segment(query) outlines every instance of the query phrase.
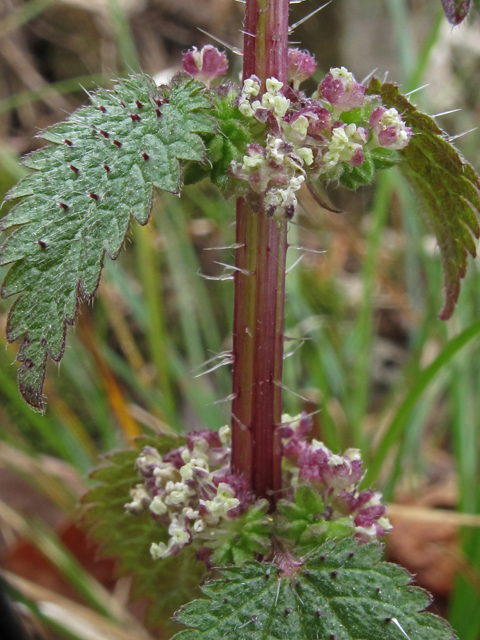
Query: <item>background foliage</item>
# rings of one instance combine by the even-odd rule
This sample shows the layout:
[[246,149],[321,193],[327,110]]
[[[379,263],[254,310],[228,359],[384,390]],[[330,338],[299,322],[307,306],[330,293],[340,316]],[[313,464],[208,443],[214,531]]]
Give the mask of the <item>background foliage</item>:
[[[315,417],[316,436],[335,450],[354,445],[363,449],[371,479],[390,499],[394,531],[388,540],[390,558],[404,563],[436,597],[436,610],[447,616],[462,640],[478,640],[480,633],[479,447],[480,383],[480,278],[476,264],[471,263],[453,319],[443,324],[438,318],[443,302],[441,258],[416,200],[397,170],[381,175],[376,185],[352,194],[332,188],[327,197],[347,213],[337,215],[321,210],[305,192],[298,220],[290,229],[290,244],[325,253],[309,252],[288,276],[287,333],[289,337],[284,383],[303,397],[284,393],[286,412],[322,410]],[[143,615],[143,603],[127,610],[129,580],[114,580],[112,564],[95,564],[80,533],[71,527],[76,500],[88,484],[86,477],[104,451],[125,446],[134,435],[205,427],[217,428],[229,421],[228,403],[216,403],[230,394],[230,376],[225,367],[195,380],[203,362],[230,346],[233,293],[231,281],[214,282],[204,278],[229,273],[219,262],[232,264],[233,250],[214,249],[233,243],[233,202],[225,202],[211,186],[187,187],[182,201],[167,195],[157,199],[149,228],[132,229],[130,249],[115,263],[106,260],[105,275],[95,307],[83,306],[75,333],[70,331],[60,376],[50,363],[47,374],[47,414],[42,419],[21,401],[16,386],[15,345],[0,350],[0,520],[4,574],[16,599],[25,603],[32,632],[43,638],[168,638],[166,630],[145,631],[138,621]],[[112,85],[110,79],[141,67],[151,75],[179,64],[181,49],[210,40],[195,30],[198,26],[239,47],[241,5],[215,0],[170,3],[163,0],[29,0],[7,0],[0,9],[0,188],[2,195],[24,174],[17,157],[41,144],[34,136],[39,129],[60,120],[86,99],[77,86]],[[460,112],[439,116],[436,122],[453,137],[474,127],[480,114],[480,18],[478,5],[468,23],[452,31],[442,16],[440,0],[338,0],[296,30],[294,38],[317,55],[319,80],[330,66],[345,64],[360,80],[376,67],[380,79],[385,72],[407,92],[429,84],[410,98],[430,115],[461,108]],[[474,130],[456,143],[477,172],[480,168],[480,133]],[[292,7],[292,23],[314,8],[308,3]],[[240,70],[239,58],[231,56],[232,78]],[[303,252],[291,248],[288,259],[292,265]],[[4,324],[9,304],[0,303],[0,322]]]

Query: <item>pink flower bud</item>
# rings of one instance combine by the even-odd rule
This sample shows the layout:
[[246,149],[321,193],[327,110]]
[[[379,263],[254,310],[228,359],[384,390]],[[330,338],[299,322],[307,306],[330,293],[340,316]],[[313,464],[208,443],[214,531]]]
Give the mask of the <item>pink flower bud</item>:
[[288,50],[288,81],[293,83],[294,88],[298,89],[300,84],[312,76],[316,68],[316,64],[313,56],[307,52],[296,48],[292,48]]
[[228,69],[228,62],[225,52],[222,52],[212,45],[205,45],[199,52],[195,47],[183,53],[182,61],[184,70],[193,77],[208,84],[218,76],[225,75]]
[[352,73],[348,72],[345,67],[331,69],[322,82],[320,86],[320,90],[325,99],[338,110],[345,111],[360,107],[364,104],[365,89],[363,85],[358,83]]
[[397,150],[405,148],[410,140],[412,133],[411,128],[406,126],[396,109],[392,108],[390,109],[380,106],[371,113],[369,121],[373,129],[374,137],[379,146]]
[[354,152],[352,157],[348,163],[350,165],[354,167],[357,167],[362,165],[364,161],[364,154],[363,150],[359,146]]

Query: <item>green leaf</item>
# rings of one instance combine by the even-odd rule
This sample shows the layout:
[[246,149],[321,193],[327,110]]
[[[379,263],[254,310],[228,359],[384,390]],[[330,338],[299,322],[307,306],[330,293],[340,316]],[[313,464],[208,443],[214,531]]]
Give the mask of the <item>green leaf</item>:
[[[205,565],[196,561],[193,547],[186,547],[179,555],[155,562],[150,555],[150,547],[153,542],[165,541],[169,538],[166,528],[159,525],[148,512],[135,516],[125,510],[124,505],[130,501],[129,490],[142,481],[133,465],[140,452],[136,449],[114,453],[107,456],[105,465],[94,471],[91,477],[99,483],[82,500],[85,507],[82,523],[92,539],[99,542],[102,555],[112,556],[118,560],[117,569],[119,575],[132,575],[131,599],[149,599],[150,603],[146,616],[147,623],[151,626],[161,624],[172,632],[179,627],[169,621],[174,611],[188,600],[200,594],[199,585],[205,573]],[[137,441],[139,448],[148,445],[153,446],[162,454],[184,443],[181,439],[163,438],[142,438]]]
[[407,125],[411,127],[414,134],[407,147],[399,152],[404,160],[399,167],[423,204],[431,227],[435,233],[443,261],[446,301],[439,318],[447,320],[452,314],[460,292],[460,280],[465,276],[468,253],[476,257],[476,245],[474,238],[480,238],[480,229],[477,216],[480,212],[480,180],[472,167],[458,152],[432,118],[420,112],[400,93],[395,85],[387,83],[382,85],[377,79],[373,79],[367,91],[370,95],[378,94],[387,108],[396,108]]
[[158,88],[152,80],[142,74],[121,82],[111,91],[101,90],[91,96],[93,104],[76,111],[66,120],[43,133],[43,138],[53,144],[25,157],[24,164],[35,171],[10,191],[7,199],[23,198],[5,217],[0,227],[3,231],[16,227],[0,249],[0,265],[12,264],[1,289],[2,298],[19,295],[11,310],[7,324],[7,341],[23,339],[18,355],[20,389],[27,402],[37,409],[43,410],[42,394],[47,356],[58,362],[64,353],[67,325],[73,325],[81,300],[91,300],[98,286],[105,254],[114,260],[122,248],[132,217],[144,226],[150,214],[153,186],[178,194],[182,183],[182,166],[187,162],[202,162],[206,160],[206,151],[202,136],[213,135],[217,128],[211,113],[212,102],[203,85],[183,75],[177,76],[169,87]]
[[375,175],[376,165],[370,153],[365,149],[364,156],[364,161],[360,167],[353,167],[343,162],[343,172],[340,177],[340,182],[346,189],[355,190],[364,185],[369,184],[373,180]]
[[248,562],[241,568],[235,567],[222,569],[220,579],[206,584],[202,590],[209,600],[196,600],[183,607],[176,615],[177,620],[190,628],[173,636],[178,640],[350,640],[354,638],[364,640],[404,640],[406,636],[412,640],[450,640],[455,637],[447,622],[429,613],[421,613],[429,603],[429,595],[422,590],[411,586],[411,577],[403,568],[381,561],[382,546],[375,544],[359,546],[350,538],[337,543],[331,541],[323,545],[301,566],[283,561],[277,565]]

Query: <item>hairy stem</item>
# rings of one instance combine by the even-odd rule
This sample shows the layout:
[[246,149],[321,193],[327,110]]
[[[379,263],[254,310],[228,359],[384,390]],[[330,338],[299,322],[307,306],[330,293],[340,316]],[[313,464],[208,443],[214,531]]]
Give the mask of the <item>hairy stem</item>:
[[[241,246],[236,253],[236,266],[242,270],[235,273],[233,401],[232,406],[232,466],[234,472],[243,474],[249,481],[251,488],[258,497],[268,498],[273,505],[281,487],[281,454],[280,445],[275,436],[275,428],[281,421],[281,387],[283,352],[286,241],[287,229],[286,221],[279,222],[266,217],[263,208],[254,213],[244,199],[238,199],[237,204],[237,243]],[[247,0],[245,22],[244,65],[244,80],[254,74],[261,80],[263,91],[267,78],[274,77],[285,83],[287,79],[288,25],[288,0]]]

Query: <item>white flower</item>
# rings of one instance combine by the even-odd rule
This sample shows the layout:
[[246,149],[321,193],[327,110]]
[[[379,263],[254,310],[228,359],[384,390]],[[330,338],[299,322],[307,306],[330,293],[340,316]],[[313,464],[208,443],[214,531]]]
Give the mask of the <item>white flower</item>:
[[344,85],[346,91],[350,91],[352,87],[354,78],[353,74],[346,69],[347,68],[343,67],[337,68],[331,68],[330,73],[334,80],[339,80],[343,81]]
[[384,517],[382,517],[377,520],[378,525],[386,531],[393,529],[393,527],[390,522],[388,518]]
[[265,160],[262,154],[255,154],[250,156],[246,155],[243,158],[243,163],[242,167],[246,174],[251,171],[261,167],[265,164]]
[[306,137],[309,124],[308,120],[305,116],[301,115],[291,124],[291,128],[295,131],[299,133],[302,137]]
[[351,461],[357,461],[361,460],[361,453],[360,449],[352,448],[348,448],[345,452],[344,456],[348,458]]
[[151,555],[154,560],[166,558],[170,553],[170,549],[163,543],[155,544],[157,543],[152,543],[150,550]]
[[198,519],[197,519],[193,527],[194,532],[199,533],[203,532],[204,528],[205,530],[205,525],[204,521],[200,518]]
[[132,502],[124,505],[126,510],[134,515],[138,515],[149,505],[151,501],[151,497],[145,489],[144,484],[137,484],[134,488],[130,490],[130,497],[132,498]]
[[310,166],[313,162],[314,158],[313,157],[313,153],[311,149],[306,147],[302,147],[302,148],[297,149],[296,154],[302,159],[305,164],[305,165]]
[[273,77],[266,80],[266,84],[267,92],[273,94],[275,94],[282,89],[283,85],[284,84],[275,78]]
[[269,135],[267,139],[267,143],[266,152],[268,158],[274,161],[277,165],[282,165],[284,161],[285,154],[284,150],[285,144],[282,138],[277,138],[273,135]]
[[323,160],[328,169],[332,169],[341,162],[347,162],[351,160],[356,150],[362,147],[362,145],[354,141],[349,137],[348,132],[354,135],[356,132],[356,126],[354,130],[350,125],[345,129],[341,127],[335,128],[332,133],[332,138],[326,154],[324,155]]
[[332,453],[328,461],[328,466],[332,467],[341,466],[345,463],[345,461],[343,457],[337,455]]
[[276,116],[282,118],[287,111],[290,105],[290,100],[281,95],[277,95],[274,99],[274,112]]
[[243,92],[247,95],[258,96],[260,91],[260,85],[258,81],[252,78],[249,78],[245,80],[243,87]]
[[329,455],[330,455],[330,451],[324,444],[324,443],[319,441],[315,439],[313,439],[311,445],[312,451],[322,450],[323,452],[328,454]]
[[225,425],[219,429],[219,434],[220,440],[223,446],[230,446],[231,440],[231,428],[229,425]]
[[248,118],[252,118],[255,114],[254,110],[248,101],[241,101],[239,105],[239,110],[242,115]]
[[163,501],[159,496],[155,496],[152,501],[150,505],[150,509],[155,515],[160,516],[164,515],[168,511],[167,507]]

